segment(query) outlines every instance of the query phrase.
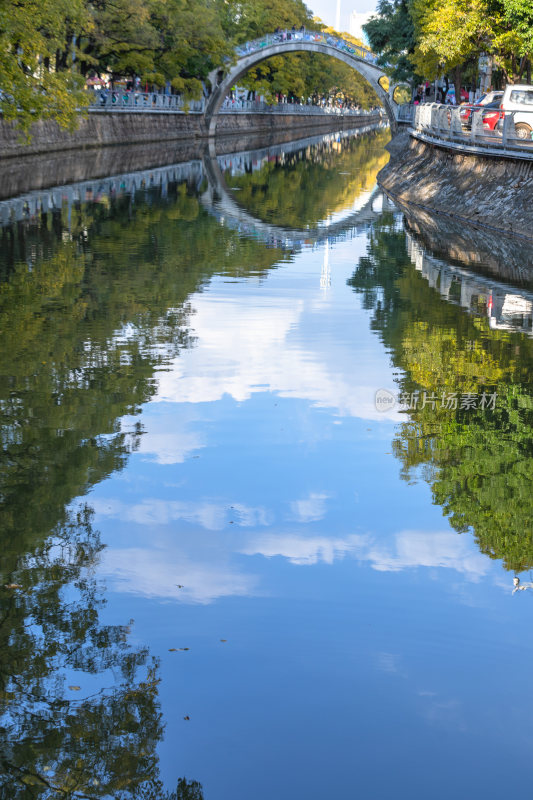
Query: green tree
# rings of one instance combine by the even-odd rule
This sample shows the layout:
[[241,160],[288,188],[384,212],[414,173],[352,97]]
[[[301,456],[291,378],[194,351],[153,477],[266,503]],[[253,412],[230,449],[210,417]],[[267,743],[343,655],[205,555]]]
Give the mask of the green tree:
[[414,53],[416,41],[414,24],[410,6],[408,0],[378,0],[377,13],[363,27],[372,49],[378,56],[378,64],[382,66],[395,82],[404,81],[414,83],[417,79],[410,56]]
[[519,81],[526,70],[531,54],[531,25],[533,14],[530,3],[521,3],[517,0],[430,0],[412,0],[412,12],[415,23],[417,43],[412,59],[418,71],[431,78],[443,71],[458,70],[454,81],[460,86],[461,69],[469,62],[476,63],[480,53],[489,53],[493,58],[496,66],[500,68],[506,81],[511,83]]
[[86,5],[91,16],[91,25],[87,35],[83,37],[80,44],[82,72],[86,73],[90,69],[111,74],[115,77],[143,75],[154,71],[155,53],[159,45],[158,32],[152,22],[152,11],[153,3],[140,0],[93,0]]
[[21,131],[27,133],[33,121],[40,118],[56,120],[62,127],[73,128],[77,125],[78,110],[87,104],[81,89],[83,82],[73,67],[73,60],[77,53],[76,36],[83,30],[90,27],[90,18],[82,0],[27,0],[23,3],[12,0],[4,0],[0,5],[0,108],[4,119],[16,121]]
[[209,0],[165,0],[154,5],[152,23],[158,32],[160,44],[155,57],[155,69],[157,74],[170,81],[174,89],[182,93],[187,97],[200,97],[202,93],[202,81],[206,81],[208,73],[233,55],[233,45],[225,34],[218,7]]
[[379,104],[376,94],[369,84],[356,70],[332,57],[317,53],[294,53],[289,55],[272,57],[250,70],[242,81],[243,85],[252,90],[265,96],[268,101],[274,101],[278,94],[284,95],[291,100],[307,102],[309,98],[315,103],[324,100],[359,106],[366,109]]
[[262,36],[267,33],[272,33],[277,28],[287,29],[293,26],[299,27],[303,25],[311,29],[320,27],[313,22],[312,14],[302,0],[224,0],[220,13],[224,30],[226,34],[236,45]]

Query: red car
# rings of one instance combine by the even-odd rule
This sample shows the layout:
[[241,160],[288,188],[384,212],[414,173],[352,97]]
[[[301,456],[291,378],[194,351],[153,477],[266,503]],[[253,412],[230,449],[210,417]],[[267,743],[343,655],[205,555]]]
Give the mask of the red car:
[[496,101],[487,105],[485,110],[482,111],[482,119],[483,129],[486,130],[494,131],[499,120],[504,117],[504,112],[501,111],[501,107],[500,100],[496,100]]
[[477,103],[470,105],[465,105],[460,107],[460,117],[462,125],[467,128],[471,127],[472,117],[472,112],[482,107],[484,107],[496,101],[500,101],[503,96],[503,91],[493,91],[481,96]]

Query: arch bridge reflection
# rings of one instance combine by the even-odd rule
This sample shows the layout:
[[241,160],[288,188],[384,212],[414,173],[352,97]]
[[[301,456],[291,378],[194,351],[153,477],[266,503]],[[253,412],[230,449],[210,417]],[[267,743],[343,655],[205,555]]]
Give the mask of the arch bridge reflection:
[[[76,204],[126,196],[134,203],[136,192],[156,189],[165,198],[171,184],[186,183],[194,193],[198,194],[203,207],[223,225],[281,250],[297,251],[306,245],[328,243],[347,238],[369,228],[385,209],[394,207],[386,195],[377,188],[361,192],[350,211],[336,219],[331,217],[309,227],[295,228],[272,224],[253,215],[237,200],[225,177],[226,171],[249,173],[260,170],[267,159],[289,155],[317,145],[330,143],[368,133],[375,125],[353,131],[310,137],[292,142],[224,155],[215,155],[205,151],[202,158],[159,167],[88,180],[31,192],[0,202],[0,227],[34,220],[67,207],[67,219]],[[429,283],[438,290],[445,299],[473,312],[487,314],[491,328],[522,331],[533,336],[533,292],[498,280],[495,276],[487,277],[433,256],[411,233],[407,232],[407,245],[410,258]]]
[[225,171],[240,164],[243,172],[251,173],[262,167],[266,159],[290,155],[323,144],[327,145],[368,133],[377,129],[375,125],[350,131],[310,137],[292,142],[225,155],[216,155],[205,151],[202,158],[165,166],[93,179],[26,193],[17,197],[0,201],[0,225],[5,226],[26,221],[32,221],[49,213],[67,208],[69,220],[74,205],[127,195],[134,204],[136,192],[155,189],[160,191],[162,198],[166,197],[170,184],[187,182],[192,191],[198,193],[205,209],[227,227],[281,249],[295,250],[306,244],[312,244],[344,238],[356,231],[365,230],[389,203],[388,198],[375,188],[371,191],[362,192],[351,211],[336,219],[328,218],[311,227],[293,228],[270,224],[254,216],[237,202],[226,182]]

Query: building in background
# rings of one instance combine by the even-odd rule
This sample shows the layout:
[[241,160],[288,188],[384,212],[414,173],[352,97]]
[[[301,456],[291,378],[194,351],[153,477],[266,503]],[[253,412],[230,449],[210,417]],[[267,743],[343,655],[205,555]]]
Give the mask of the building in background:
[[353,10],[350,15],[349,22],[349,33],[354,37],[368,44],[366,37],[362,29],[362,27],[370,18],[375,12],[374,11],[360,12]]

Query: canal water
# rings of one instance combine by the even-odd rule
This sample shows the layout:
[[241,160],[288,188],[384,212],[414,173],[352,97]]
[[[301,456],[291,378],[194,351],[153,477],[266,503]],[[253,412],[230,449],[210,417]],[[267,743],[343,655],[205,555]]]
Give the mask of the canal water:
[[2,246],[0,260],[0,412],[2,417],[0,686],[2,798],[139,798],[155,800],[281,800],[334,798],[498,798],[527,788],[532,776],[533,551],[532,500],[533,363],[531,257],[521,244],[400,211],[376,187],[376,173],[388,161],[386,129],[334,136],[65,186],[0,203]]

